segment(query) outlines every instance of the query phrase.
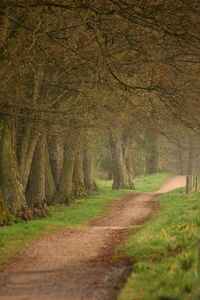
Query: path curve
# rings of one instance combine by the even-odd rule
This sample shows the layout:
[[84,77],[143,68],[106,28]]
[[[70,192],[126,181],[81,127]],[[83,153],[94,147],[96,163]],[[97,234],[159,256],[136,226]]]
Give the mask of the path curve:
[[162,189],[154,193],[138,193],[128,194],[124,199],[112,202],[109,215],[96,218],[92,220],[89,227],[73,228],[65,228],[54,234],[43,238],[36,242],[9,264],[0,274],[0,300],[53,300],[51,299],[60,300],[64,299],[73,300],[88,299],[86,300],[99,299],[104,300],[109,299],[113,299],[116,286],[127,269],[126,261],[115,261],[113,258],[113,252],[115,248],[125,237],[127,233],[127,227],[142,224],[151,217],[158,207],[157,203],[155,199],[158,195],[171,190],[175,188],[185,186],[187,179],[183,176],[172,176]]

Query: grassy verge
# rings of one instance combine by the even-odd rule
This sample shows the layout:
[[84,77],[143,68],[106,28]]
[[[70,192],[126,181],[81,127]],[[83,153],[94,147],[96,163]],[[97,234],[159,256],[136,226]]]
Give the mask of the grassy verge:
[[[137,178],[134,179],[134,184],[136,189],[135,191],[137,192],[154,192],[160,189],[163,185],[171,176],[171,174],[167,173],[159,173],[157,174],[152,174],[150,175]],[[106,180],[108,181],[98,179],[97,181],[97,185],[103,190],[106,191],[111,190],[112,186],[112,180]],[[130,192],[134,192],[134,191],[130,191]]]
[[158,200],[162,209],[154,218],[140,227],[130,229],[130,236],[125,245],[126,254],[133,263],[133,272],[124,288],[119,295],[118,300],[127,300],[142,299],[146,300],[157,299],[162,296],[166,296],[177,299],[184,300],[195,299],[198,292],[197,265],[197,238],[200,233],[200,194],[185,195],[185,189],[178,189],[160,196]]
[[134,182],[137,192],[154,192],[160,189],[167,180],[168,179],[170,178],[171,174],[167,173],[156,173],[158,174],[154,174],[138,178],[135,179]]
[[[92,217],[98,216],[106,213],[106,206],[110,201],[120,199],[128,193],[134,191],[126,190],[118,190],[112,191],[112,181],[97,180],[97,183],[101,190],[98,194],[90,196],[86,198],[76,200],[76,202],[70,206],[58,205],[54,207],[50,207],[51,217],[48,217],[41,219],[28,222],[11,223],[10,226],[0,227],[0,267],[11,258],[13,257],[27,245],[39,237],[52,233],[64,226],[86,226]],[[151,180],[145,182],[145,178],[137,179],[137,185],[145,189],[144,185],[148,183],[150,181],[154,182],[154,190],[156,190],[158,186],[162,186],[163,182],[169,176],[166,174],[160,174],[160,176],[155,175],[151,176]],[[154,176],[157,178],[153,181]]]

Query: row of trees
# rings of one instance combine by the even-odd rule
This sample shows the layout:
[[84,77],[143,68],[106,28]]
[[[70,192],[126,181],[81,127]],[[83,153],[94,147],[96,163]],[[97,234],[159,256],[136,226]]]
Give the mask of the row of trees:
[[[12,214],[29,218],[34,210],[47,210],[46,203],[67,203],[74,194],[82,194],[95,188],[93,164],[93,132],[97,130],[102,135],[108,135],[113,159],[113,173],[114,179],[113,188],[134,188],[132,179],[133,165],[130,149],[133,136],[141,143],[151,144],[147,139],[154,139],[152,153],[156,151],[156,135],[167,134],[168,126],[177,126],[178,122],[199,133],[199,105],[198,101],[199,91],[199,8],[198,1],[125,1],[118,0],[90,1],[17,1],[2,0],[0,6],[0,78],[1,82],[0,101],[0,185],[2,200]],[[153,153],[147,162],[148,172],[157,172],[158,166]],[[137,132],[146,127],[145,143]],[[124,147],[120,147],[119,141],[124,141]]]
[[[200,161],[200,149],[199,145],[200,139],[199,135],[190,129],[178,126],[175,126],[171,132],[168,131],[165,136],[158,133],[152,133],[145,129],[140,129],[129,132],[129,145],[126,144],[126,135],[120,133],[115,133],[118,142],[117,142],[116,147],[122,149],[123,164],[126,165],[127,159],[128,157],[128,162],[131,162],[131,170],[132,177],[137,177],[160,172],[165,172],[182,175],[193,175],[199,173]],[[116,150],[113,156],[111,152],[110,153],[109,136],[99,139],[97,138],[95,147],[99,150],[95,152],[96,176],[102,178],[113,179],[113,166],[116,168],[114,159],[117,152]]]

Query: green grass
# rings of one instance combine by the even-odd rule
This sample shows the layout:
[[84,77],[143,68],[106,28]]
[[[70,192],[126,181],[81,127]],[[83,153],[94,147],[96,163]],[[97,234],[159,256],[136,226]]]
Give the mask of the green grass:
[[134,182],[136,189],[139,192],[154,192],[160,189],[167,180],[168,179],[170,178],[171,174],[167,173],[156,173],[158,174],[154,174],[138,178],[135,179]]
[[142,299],[147,300],[159,299],[160,296],[166,296],[182,300],[196,299],[197,291],[200,286],[200,277],[198,287],[197,272],[197,238],[200,233],[200,194],[185,195],[185,189],[178,189],[160,196],[158,199],[161,209],[154,218],[150,220],[143,225],[130,229],[130,236],[127,241],[125,246],[126,256],[128,256],[133,265],[133,272],[124,288],[119,295],[118,300],[127,300]]
[[[137,178],[134,179],[134,183],[136,190],[134,191],[138,192],[154,192],[160,189],[166,181],[170,178],[171,174],[167,173],[158,173],[156,174],[152,174],[150,175]],[[106,180],[108,181],[97,179],[96,181],[98,186],[102,189],[106,191],[111,190],[112,188],[112,180]],[[134,192],[133,191],[129,191],[132,192]]]
[[[51,217],[46,217],[42,219],[27,222],[21,221],[18,223],[11,223],[11,226],[0,227],[0,266],[11,258],[13,257],[27,245],[41,236],[49,234],[64,226],[68,227],[75,226],[87,226],[89,221],[92,218],[107,213],[107,205],[110,201],[120,199],[128,193],[134,192],[130,190],[112,190],[112,181],[98,180],[96,181],[101,190],[97,193],[86,198],[76,200],[76,202],[69,206],[61,205],[57,205],[53,207],[50,207]],[[153,190],[156,190],[160,180],[160,187],[163,183],[165,177],[165,181],[168,174],[160,174],[160,176],[155,175],[147,178],[145,182],[145,178],[137,179],[137,185],[141,188],[145,189],[145,184],[150,185],[149,181],[153,181],[155,186]],[[153,185],[151,185],[151,189],[153,189]],[[154,176],[157,178],[153,180]]]
[[108,191],[112,190],[112,185],[113,181],[111,180],[107,180],[97,179],[95,180],[97,184],[97,185],[100,189],[102,191]]

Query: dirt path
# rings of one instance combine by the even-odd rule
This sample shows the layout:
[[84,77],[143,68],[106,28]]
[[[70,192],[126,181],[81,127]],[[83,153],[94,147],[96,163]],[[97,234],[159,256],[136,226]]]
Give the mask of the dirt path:
[[72,300],[89,299],[98,299],[105,300],[114,298],[116,289],[118,284],[127,271],[127,265],[125,261],[115,261],[113,258],[113,252],[115,248],[124,238],[127,232],[127,227],[141,224],[150,218],[157,208],[157,204],[154,200],[156,196],[160,194],[181,186],[185,186],[186,177],[180,176],[173,176],[161,190],[155,193],[146,193],[130,194],[120,201],[113,201],[111,205],[111,212],[106,216],[97,218],[92,221],[89,227],[79,228],[69,228],[63,229],[52,235],[39,240],[32,245],[16,259],[11,262],[4,271],[0,272],[0,300],[14,299],[25,300],[45,300],[54,299],[58,300],[67,299]]

